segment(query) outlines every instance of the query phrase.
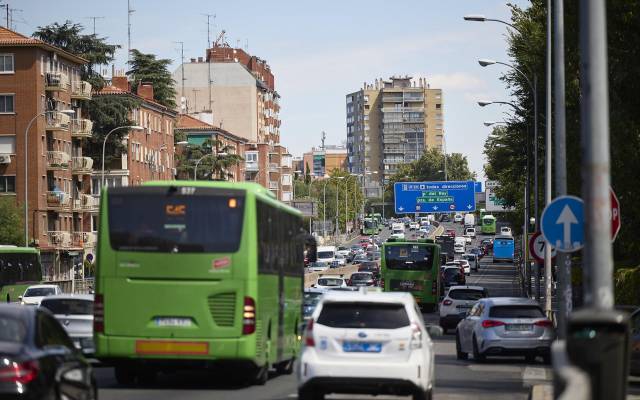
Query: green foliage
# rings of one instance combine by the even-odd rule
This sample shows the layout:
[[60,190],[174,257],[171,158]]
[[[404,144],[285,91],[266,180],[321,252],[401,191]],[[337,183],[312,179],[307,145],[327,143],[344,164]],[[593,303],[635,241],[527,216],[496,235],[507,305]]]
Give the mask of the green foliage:
[[640,267],[634,268],[620,268],[614,271],[614,284],[615,304],[624,305],[640,305]]
[[219,140],[213,139],[207,139],[201,146],[187,146],[184,152],[175,156],[177,172],[180,179],[192,179],[197,161],[198,163],[197,176],[198,180],[212,180],[225,181],[234,176],[227,170],[244,160],[242,157],[236,154],[230,153],[234,150],[232,146],[222,144]]
[[106,38],[101,38],[94,34],[86,35],[81,33],[84,29],[81,24],[77,24],[67,20],[64,24],[54,23],[43,27],[39,27],[33,36],[47,43],[88,60],[88,64],[82,67],[82,79],[90,82],[95,89],[101,89],[104,85],[104,81],[98,71],[94,71],[94,65],[108,64],[114,60],[116,51],[120,46],[106,43]]
[[[95,96],[87,104],[86,109],[90,118],[93,122],[93,132],[92,137],[85,141],[83,151],[94,159],[94,167],[102,167],[101,163],[102,149],[104,138],[111,130],[117,127],[135,125],[129,118],[130,112],[135,108],[140,106],[140,101],[130,96],[114,95],[104,95],[100,96]],[[120,157],[123,151],[126,151],[126,147],[122,143],[122,138],[129,132],[125,129],[119,129],[111,134],[107,140],[107,144],[105,150],[105,164],[107,165],[113,160]]]
[[24,246],[23,225],[23,221],[21,215],[21,211],[17,206],[14,197],[0,197],[0,228],[0,244],[11,245]]
[[125,73],[131,78],[132,84],[132,89],[135,93],[140,82],[148,82],[153,85],[154,95],[154,100],[163,105],[172,109],[176,107],[175,99],[176,93],[174,86],[175,82],[172,77],[170,72],[167,67],[173,62],[169,59],[157,59],[154,54],[145,54],[136,49],[132,49],[131,52],[130,70]]
[[310,170],[308,162],[306,162],[306,166],[305,170],[306,170],[305,176],[304,178],[305,184],[309,185],[311,183],[311,179]]

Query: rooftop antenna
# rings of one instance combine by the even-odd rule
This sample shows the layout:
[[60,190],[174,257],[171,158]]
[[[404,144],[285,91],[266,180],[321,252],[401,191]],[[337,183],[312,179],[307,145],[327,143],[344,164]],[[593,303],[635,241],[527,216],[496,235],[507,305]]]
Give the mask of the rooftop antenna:
[[[209,104],[208,111],[212,113],[212,84],[213,82],[211,74],[211,55],[207,55],[208,77],[208,96]],[[215,24],[215,20],[216,16],[215,14],[204,14],[207,18],[207,46],[206,48],[208,53],[209,46],[212,44],[210,34],[210,20],[212,16]]]
[[322,130],[321,140],[321,149],[324,150],[326,150],[325,149],[326,132]]
[[106,17],[102,16],[88,16],[90,17],[84,17],[92,20],[93,26],[93,34],[95,37],[96,33],[96,20],[99,19],[103,19]]
[[245,47],[244,49],[247,54],[248,52],[249,47],[249,43],[248,39],[245,39]]
[[131,15],[136,11],[132,8],[131,4],[131,0],[127,0],[128,2],[128,14],[127,18],[128,28],[127,35],[128,33],[128,63],[132,62],[131,61]]
[[173,43],[175,43],[180,44],[181,48],[181,103],[184,102],[184,107],[186,107],[185,113],[188,113],[188,106],[186,105],[185,94],[185,82],[186,80],[184,72],[184,42],[182,41],[177,41]]

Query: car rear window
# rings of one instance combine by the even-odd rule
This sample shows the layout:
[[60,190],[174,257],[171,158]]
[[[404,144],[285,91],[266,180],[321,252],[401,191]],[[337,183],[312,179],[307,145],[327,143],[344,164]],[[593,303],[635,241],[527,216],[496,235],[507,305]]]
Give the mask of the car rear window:
[[444,269],[443,274],[445,279],[452,279],[450,278],[456,277],[460,274],[460,270],[457,268],[450,268],[452,267]]
[[338,286],[342,285],[343,281],[342,279],[334,278],[321,278],[319,279],[318,280],[318,284],[324,286]]
[[405,327],[410,324],[409,317],[403,304],[395,303],[349,302],[328,302],[323,305],[322,310],[316,322],[322,325],[335,328],[386,329],[395,329]]
[[351,275],[351,280],[368,280],[372,278],[372,276],[371,274],[363,273],[355,273]]
[[93,311],[93,303],[91,300],[75,299],[45,299],[41,302],[41,306],[46,308],[54,314],[73,315],[92,315]]
[[25,293],[23,297],[36,297],[47,296],[55,294],[55,289],[46,287],[44,288],[28,288]]
[[541,308],[537,306],[517,305],[509,306],[495,306],[491,307],[489,312],[489,316],[495,318],[544,318],[544,314]]
[[23,321],[19,319],[13,318],[6,316],[0,316],[0,342],[11,342],[20,343],[24,342],[26,337],[27,331],[27,327]]
[[455,290],[450,290],[448,295],[451,299],[458,300],[472,300],[474,301],[486,297],[485,293],[481,290],[467,289],[453,289]]

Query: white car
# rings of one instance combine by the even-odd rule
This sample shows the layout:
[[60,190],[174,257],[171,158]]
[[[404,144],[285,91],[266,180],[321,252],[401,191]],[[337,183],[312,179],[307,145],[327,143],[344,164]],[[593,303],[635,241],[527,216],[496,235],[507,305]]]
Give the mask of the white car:
[[463,216],[460,214],[455,214],[454,217],[454,223],[461,223],[463,220]]
[[346,266],[346,256],[336,253],[334,260],[331,264],[332,267],[339,267]]
[[42,299],[48,296],[62,294],[62,290],[58,285],[50,284],[45,284],[41,285],[32,285],[27,288],[22,296],[19,296],[19,301],[20,299],[22,305],[34,305],[39,306]]
[[458,260],[451,261],[446,263],[445,266],[462,266],[465,275],[470,275],[471,271],[471,267],[468,261],[466,260],[462,260],[458,259]]
[[72,340],[76,348],[80,349],[85,356],[93,356],[95,349],[93,338],[93,323],[94,317],[93,313],[94,295],[72,294],[64,294],[62,295],[48,296],[42,299],[40,306],[45,308],[51,311]]
[[465,253],[465,245],[461,243],[455,243],[454,246],[454,253],[458,254],[462,254]]
[[415,230],[419,229],[420,226],[418,222],[411,222],[409,225],[409,229],[411,230]]
[[306,327],[301,355],[297,370],[298,378],[298,400],[317,399],[332,393],[413,395],[413,399],[431,399],[435,380],[434,347],[430,335],[442,334],[439,327],[425,327],[422,315],[412,295],[408,293],[385,293],[369,288],[362,288],[356,292],[329,292],[322,297]]
[[348,247],[344,246],[339,246],[337,249],[336,254],[341,255],[345,257],[349,256],[349,255],[351,251]]
[[317,280],[316,284],[311,287],[322,289],[327,289],[344,287],[348,287],[347,280],[343,276],[339,275],[321,275]]
[[500,230],[500,235],[505,235],[510,236],[512,235],[512,231],[510,227],[503,226]]
[[320,272],[324,271],[330,267],[329,263],[325,262],[314,262],[310,264],[308,268],[310,272]]
[[468,244],[472,244],[472,237],[465,234],[464,238],[465,240],[465,245]]
[[445,333],[449,329],[454,329],[457,325],[465,316],[465,314],[479,299],[488,297],[488,293],[485,288],[478,286],[451,286],[448,290],[439,306],[440,324]]
[[467,227],[466,229],[465,227],[465,236],[472,237],[470,238],[475,238],[476,236],[476,232],[475,228],[471,227]]

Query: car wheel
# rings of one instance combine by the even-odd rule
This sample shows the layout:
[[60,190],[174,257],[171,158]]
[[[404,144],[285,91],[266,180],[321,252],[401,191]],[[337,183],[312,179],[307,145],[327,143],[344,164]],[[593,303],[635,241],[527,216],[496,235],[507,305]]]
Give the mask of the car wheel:
[[298,400],[323,400],[324,398],[324,393],[318,393],[314,391],[307,389],[299,389],[298,392]]
[[126,386],[130,386],[134,384],[136,379],[136,374],[134,369],[128,366],[124,365],[116,365],[114,371],[115,369],[115,377],[118,384]]
[[431,398],[430,391],[424,391],[421,389],[416,389],[413,394],[412,397],[413,400],[428,400]]
[[254,373],[252,381],[253,384],[261,386],[266,384],[268,380],[269,374],[269,367],[267,362],[265,365],[261,367],[257,367],[254,371]]
[[477,341],[477,340],[474,334],[473,339],[473,356],[475,361],[481,363],[485,361],[486,360],[486,356],[480,353],[478,348]]
[[156,381],[157,375],[157,371],[153,370],[143,370],[138,373],[138,383],[141,385],[146,385],[144,386],[153,385]]
[[461,344],[459,334],[460,333],[456,332],[456,356],[458,360],[467,360],[468,358],[468,353],[463,352],[461,348]]

